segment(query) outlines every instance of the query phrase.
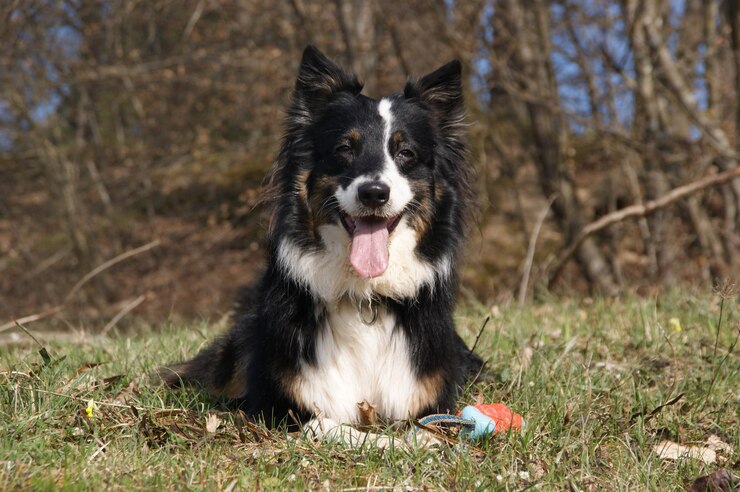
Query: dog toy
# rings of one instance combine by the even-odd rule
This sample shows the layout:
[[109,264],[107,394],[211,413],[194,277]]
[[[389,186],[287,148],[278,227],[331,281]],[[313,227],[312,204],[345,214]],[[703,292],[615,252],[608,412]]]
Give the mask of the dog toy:
[[[478,404],[464,407],[457,415],[449,414],[436,414],[428,415],[418,420],[419,426],[409,431],[403,440],[392,436],[360,431],[348,425],[341,424],[331,419],[319,415],[304,426],[304,433],[313,439],[339,443],[354,447],[375,447],[379,449],[394,448],[407,448],[411,449],[426,448],[442,445],[443,442],[436,433],[430,432],[425,427],[455,426],[461,429],[459,434],[465,441],[472,442],[490,434],[523,429],[525,422],[523,418],[501,403],[494,404]],[[460,449],[464,449],[468,445],[462,444]]]
[[492,404],[481,404],[466,406],[458,413],[463,419],[474,422],[474,427],[464,427],[463,436],[473,440],[478,439],[488,434],[495,433],[503,433],[510,429],[515,430],[520,430],[525,424],[524,419],[518,414],[512,411],[502,403],[496,403]]
[[510,430],[521,430],[526,423],[522,417],[501,403],[493,404],[480,404],[465,406],[457,415],[441,414],[432,414],[418,420],[422,426],[452,425],[461,427],[460,435],[466,440],[473,441],[493,433],[502,433]]

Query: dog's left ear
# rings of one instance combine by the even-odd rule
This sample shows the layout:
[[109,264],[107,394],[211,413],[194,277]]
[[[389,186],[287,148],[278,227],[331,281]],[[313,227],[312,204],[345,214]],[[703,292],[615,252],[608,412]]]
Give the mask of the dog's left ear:
[[346,92],[352,95],[358,95],[362,89],[362,84],[354,73],[346,71],[327,57],[314,46],[310,45],[304,50],[295,86],[294,99],[298,104],[308,109],[311,116],[320,111],[337,93]]
[[417,80],[409,80],[404,89],[404,96],[408,99],[418,98],[430,105],[441,118],[444,126],[445,121],[451,119],[456,120],[462,117],[463,105],[463,100],[461,76],[462,68],[459,60],[454,60]]

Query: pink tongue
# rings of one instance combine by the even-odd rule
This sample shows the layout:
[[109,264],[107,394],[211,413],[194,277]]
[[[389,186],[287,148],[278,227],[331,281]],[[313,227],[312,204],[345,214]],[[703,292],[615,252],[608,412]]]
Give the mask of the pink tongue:
[[362,219],[356,219],[350,257],[351,264],[359,275],[366,278],[376,277],[382,275],[388,267],[388,240],[389,236],[386,221],[382,220]]

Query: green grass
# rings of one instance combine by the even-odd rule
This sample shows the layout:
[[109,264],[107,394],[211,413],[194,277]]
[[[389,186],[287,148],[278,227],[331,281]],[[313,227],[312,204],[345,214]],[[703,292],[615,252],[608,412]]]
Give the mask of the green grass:
[[[167,326],[87,344],[45,344],[53,362],[45,364],[37,348],[0,348],[0,490],[16,489],[125,490],[136,488],[171,490],[269,489],[442,489],[519,490],[533,486],[548,489],[595,490],[684,490],[695,478],[720,468],[737,466],[740,449],[740,388],[738,374],[740,363],[735,345],[740,328],[738,297],[725,299],[720,323],[720,296],[676,292],[651,300],[632,298],[617,300],[549,300],[529,307],[465,305],[458,311],[459,330],[471,344],[485,316],[492,316],[478,343],[477,351],[486,359],[490,378],[468,389],[460,399],[461,406],[482,394],[486,402],[503,402],[528,420],[524,432],[498,436],[480,445],[484,454],[458,448],[411,451],[344,448],[249,424],[193,391],[169,391],[149,385],[148,375],[159,364],[192,355],[219,331],[205,326]],[[694,459],[662,460],[651,449],[661,438],[689,445],[702,444],[712,433],[733,447],[718,463],[706,464]],[[214,434],[205,431],[207,414],[216,414],[224,421]],[[90,398],[98,403],[91,419],[84,412]],[[670,323],[671,317],[680,320],[681,332]]]

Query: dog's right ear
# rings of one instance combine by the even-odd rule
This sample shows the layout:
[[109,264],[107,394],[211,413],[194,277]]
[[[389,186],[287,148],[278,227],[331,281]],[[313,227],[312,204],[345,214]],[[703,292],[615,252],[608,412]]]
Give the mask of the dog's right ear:
[[304,50],[295,87],[295,101],[304,106],[312,114],[319,110],[337,94],[341,92],[347,92],[353,95],[358,95],[362,89],[362,84],[354,74],[346,71],[329,59],[313,45],[308,45]]

